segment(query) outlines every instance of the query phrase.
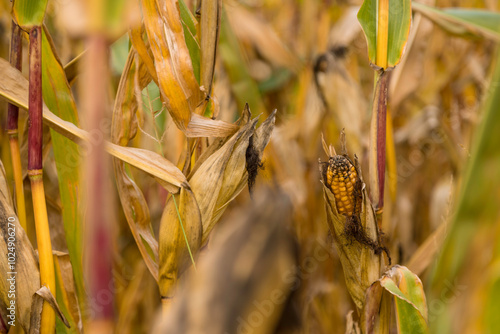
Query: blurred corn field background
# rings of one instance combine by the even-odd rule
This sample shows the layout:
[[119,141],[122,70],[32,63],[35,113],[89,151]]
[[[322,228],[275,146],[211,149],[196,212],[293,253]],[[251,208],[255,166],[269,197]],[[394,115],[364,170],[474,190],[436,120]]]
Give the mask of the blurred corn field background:
[[500,333],[500,53],[500,1],[496,0],[239,0],[0,0],[0,166],[0,333],[8,333],[360,333]]

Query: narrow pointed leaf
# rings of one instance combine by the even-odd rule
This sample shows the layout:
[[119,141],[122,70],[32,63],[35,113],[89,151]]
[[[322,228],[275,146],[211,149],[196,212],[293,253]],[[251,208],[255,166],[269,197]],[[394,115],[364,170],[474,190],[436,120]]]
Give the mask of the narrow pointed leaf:
[[413,2],[413,9],[422,14],[446,30],[457,35],[466,35],[482,36],[496,41],[500,41],[500,13],[496,12],[467,8],[449,8],[439,9],[419,3]]

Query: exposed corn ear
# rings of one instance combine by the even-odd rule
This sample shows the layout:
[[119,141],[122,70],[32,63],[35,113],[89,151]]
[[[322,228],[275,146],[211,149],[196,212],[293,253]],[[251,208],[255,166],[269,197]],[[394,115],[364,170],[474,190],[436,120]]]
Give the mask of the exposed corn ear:
[[[381,244],[378,227],[376,221],[376,216],[366,192],[356,156],[354,162],[345,154],[330,156],[328,162],[320,162],[320,169],[322,176],[323,189],[327,216],[327,221],[340,257],[346,280],[347,287],[358,309],[361,310],[364,304],[366,289],[380,277],[385,264],[382,252],[386,250]],[[334,152],[333,148],[322,144],[327,154]]]
[[359,214],[360,208],[360,194],[356,193],[357,191],[356,187],[358,187],[357,183],[359,179],[356,169],[349,159],[344,156],[338,155],[330,158],[326,172],[326,184],[333,193],[336,200],[338,212],[347,216],[351,216],[354,214]]

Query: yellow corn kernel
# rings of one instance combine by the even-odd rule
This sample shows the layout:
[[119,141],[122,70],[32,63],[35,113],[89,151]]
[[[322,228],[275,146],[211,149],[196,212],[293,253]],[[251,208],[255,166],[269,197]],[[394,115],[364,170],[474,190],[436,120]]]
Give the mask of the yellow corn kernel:
[[337,155],[330,158],[328,163],[328,167],[326,173],[326,184],[333,192],[336,202],[338,212],[347,216],[353,215],[356,208],[354,194],[355,185],[358,179],[357,171],[350,161],[345,157],[341,155]]

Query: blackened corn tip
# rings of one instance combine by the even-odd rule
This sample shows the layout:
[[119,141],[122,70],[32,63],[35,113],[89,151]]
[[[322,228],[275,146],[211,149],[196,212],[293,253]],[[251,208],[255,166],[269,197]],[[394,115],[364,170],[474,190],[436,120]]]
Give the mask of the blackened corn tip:
[[355,207],[354,188],[358,178],[357,171],[350,161],[345,156],[337,155],[330,158],[328,163],[328,167],[326,173],[326,183],[332,192],[335,198],[338,212],[345,215],[349,216],[354,213]]

